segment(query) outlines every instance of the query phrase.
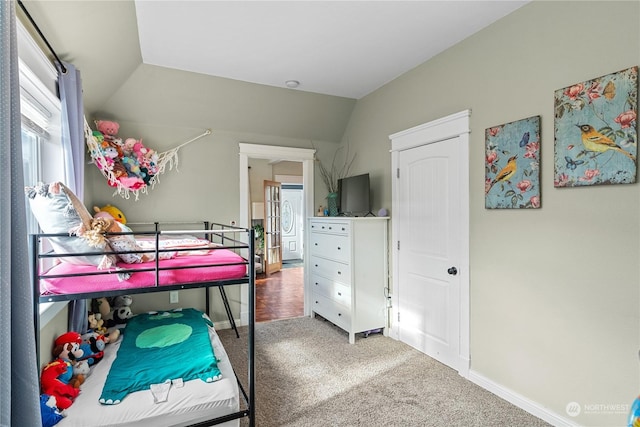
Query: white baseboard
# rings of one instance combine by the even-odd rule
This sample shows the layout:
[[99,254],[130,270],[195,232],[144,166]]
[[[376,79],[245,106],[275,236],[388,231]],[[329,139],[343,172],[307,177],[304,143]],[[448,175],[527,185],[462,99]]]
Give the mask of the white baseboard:
[[[231,329],[232,327],[231,322],[228,320],[221,320],[219,321],[215,321],[214,323],[216,331],[217,330]],[[237,327],[243,326],[247,326],[247,323],[242,321],[239,319],[234,319],[235,323]]]
[[507,401],[518,407],[556,427],[578,427],[579,425],[568,419],[563,417],[533,401],[517,393],[498,384],[471,369],[468,374],[467,379],[485,389]]

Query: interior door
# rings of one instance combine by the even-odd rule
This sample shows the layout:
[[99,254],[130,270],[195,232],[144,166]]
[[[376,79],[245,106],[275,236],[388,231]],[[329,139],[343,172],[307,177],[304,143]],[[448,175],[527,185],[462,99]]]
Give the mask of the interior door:
[[460,215],[460,185],[457,156],[457,138],[454,138],[405,150],[399,153],[399,192],[400,210],[397,214],[399,242],[398,259],[399,272],[398,305],[398,331],[400,340],[457,370],[460,339],[460,283],[457,272],[460,250],[460,238],[458,226]]
[[265,248],[265,273],[268,275],[281,270],[282,266],[282,243],[281,220],[281,183],[277,182],[264,180],[264,226]]
[[282,188],[282,213],[281,217],[282,231],[282,261],[293,260],[298,260],[303,258],[303,245],[302,241],[303,231],[303,217],[302,213],[303,199],[303,190],[301,185],[289,185],[285,184]]

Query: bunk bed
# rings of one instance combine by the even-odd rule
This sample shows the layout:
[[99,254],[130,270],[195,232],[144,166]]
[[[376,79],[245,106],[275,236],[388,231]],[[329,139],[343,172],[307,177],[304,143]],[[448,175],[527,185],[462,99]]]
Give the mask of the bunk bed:
[[[239,425],[240,419],[247,417],[249,426],[255,426],[254,346],[255,306],[254,230],[206,222],[201,222],[202,226],[192,229],[181,229],[181,223],[158,223],[136,224],[132,234],[153,243],[143,249],[117,251],[110,247],[97,254],[103,256],[147,254],[152,261],[130,264],[120,262],[107,268],[100,269],[93,265],[76,265],[63,259],[97,255],[96,253],[69,252],[63,253],[51,249],[51,240],[78,238],[67,233],[43,233],[31,235],[30,247],[32,255],[34,301],[34,320],[37,348],[39,354],[40,307],[42,303],[201,288],[205,292],[206,320],[211,318],[209,289],[218,287],[230,323],[239,337],[224,288],[230,286],[245,285],[249,296],[247,345],[248,371],[245,385],[238,377],[212,324],[207,325],[206,334],[213,350],[216,367],[221,375],[210,382],[177,378],[170,385],[169,399],[161,403],[153,403],[157,395],[148,389],[133,391],[116,404],[105,404],[101,396],[105,382],[111,376],[110,369],[117,361],[117,355],[129,333],[126,326],[120,340],[106,346],[103,359],[91,368],[92,372],[80,387],[81,392],[58,425],[62,427],[87,425],[132,426],[146,425],[163,426],[180,426]],[[183,247],[162,245],[162,241],[173,236],[198,236],[199,241],[207,242],[204,248]],[[163,315],[180,316],[184,314],[167,311],[158,312]],[[104,236],[127,236],[131,233],[109,233]],[[187,353],[185,360],[193,357]]]

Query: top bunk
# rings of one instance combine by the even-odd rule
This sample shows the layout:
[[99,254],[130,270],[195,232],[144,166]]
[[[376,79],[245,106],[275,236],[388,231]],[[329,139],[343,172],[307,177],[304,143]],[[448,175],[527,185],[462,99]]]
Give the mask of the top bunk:
[[247,261],[253,259],[253,230],[204,221],[197,223],[170,222],[138,223],[131,224],[131,231],[121,232],[106,232],[101,236],[107,243],[103,250],[89,252],[60,250],[61,245],[77,245],[79,237],[60,233],[43,233],[31,235],[31,246],[34,286],[39,303],[122,295],[249,283],[253,274],[253,264]]
[[252,283],[254,275],[254,230],[205,221],[195,222],[163,222],[129,223],[103,210],[92,216],[67,187],[60,183],[51,183],[27,188],[26,193],[33,213],[44,233],[30,235],[31,268],[36,302],[40,303],[196,288]]

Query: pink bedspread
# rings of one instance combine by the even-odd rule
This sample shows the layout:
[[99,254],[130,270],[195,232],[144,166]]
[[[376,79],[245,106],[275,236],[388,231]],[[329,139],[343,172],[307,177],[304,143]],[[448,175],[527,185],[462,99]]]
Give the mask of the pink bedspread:
[[[51,278],[43,278],[40,282],[41,295],[83,293],[151,287],[155,286],[155,271],[139,271],[132,273],[130,279],[119,281],[116,269],[109,269],[110,274],[104,274],[81,277]],[[190,268],[184,268],[172,270],[161,270],[159,275],[160,286],[176,284],[212,281],[241,278],[247,275],[247,266],[243,264]],[[172,259],[160,261],[160,268],[193,266],[232,263],[241,263],[245,260],[237,254],[227,249],[216,249],[205,255],[180,256]],[[83,274],[99,272],[95,266],[85,265],[75,265],[68,263],[62,263],[48,270],[47,275],[70,274]],[[118,268],[133,270],[155,268],[155,261],[137,264],[118,263]]]

